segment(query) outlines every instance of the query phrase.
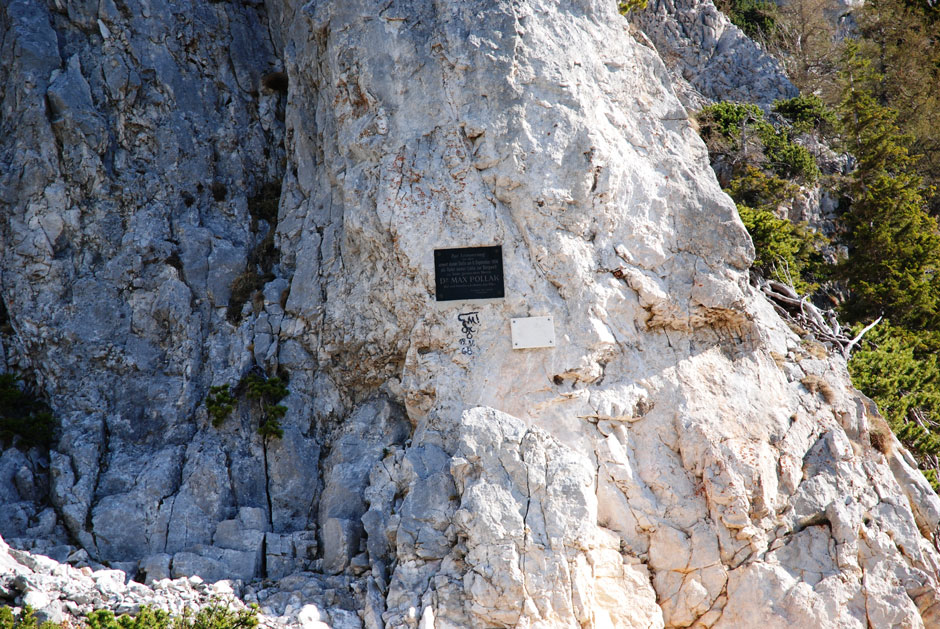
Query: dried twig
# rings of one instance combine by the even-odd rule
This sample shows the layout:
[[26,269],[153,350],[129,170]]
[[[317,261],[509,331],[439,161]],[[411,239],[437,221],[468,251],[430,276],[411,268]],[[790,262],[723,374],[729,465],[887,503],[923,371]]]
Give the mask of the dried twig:
[[760,285],[762,292],[767,296],[777,312],[787,319],[812,332],[817,339],[831,343],[839,347],[844,357],[848,360],[852,351],[866,333],[876,326],[883,319],[880,317],[867,326],[853,338],[849,338],[839,323],[833,310],[822,311],[810,302],[806,296],[800,296],[792,284],[792,279],[790,284],[775,280],[763,280]]
[[850,341],[848,345],[843,348],[843,353],[847,360],[852,349],[861,339],[864,335],[878,324],[882,319],[881,315],[877,319],[863,329],[855,338]]

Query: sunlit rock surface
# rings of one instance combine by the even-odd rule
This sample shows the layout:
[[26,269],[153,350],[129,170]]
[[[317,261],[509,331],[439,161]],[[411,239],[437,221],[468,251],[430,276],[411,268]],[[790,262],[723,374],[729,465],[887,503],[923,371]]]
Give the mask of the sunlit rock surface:
[[[22,515],[0,520],[0,533],[14,545],[69,554],[78,542],[94,562],[106,561],[144,580],[198,574],[207,579],[269,577],[290,598],[292,574],[308,570],[345,583],[365,627],[553,627],[930,626],[938,623],[936,534],[940,503],[896,442],[872,448],[870,435],[882,422],[872,404],[851,388],[843,361],[791,330],[746,281],[753,248],[729,198],[722,193],[663,62],[608,2],[466,1],[458,2],[287,1],[260,3],[7,3],[0,12],[3,35],[2,100],[2,298],[10,317],[2,343],[8,364],[38,380],[63,424],[51,453],[3,454],[0,498]],[[434,249],[502,245],[506,297],[475,302],[435,301]],[[215,428],[203,405],[211,385],[234,384],[250,372],[288,380],[281,439],[258,435],[260,407],[242,394],[232,416]],[[547,315],[554,319],[555,347],[513,350],[509,319]],[[476,312],[471,345],[459,315]]]

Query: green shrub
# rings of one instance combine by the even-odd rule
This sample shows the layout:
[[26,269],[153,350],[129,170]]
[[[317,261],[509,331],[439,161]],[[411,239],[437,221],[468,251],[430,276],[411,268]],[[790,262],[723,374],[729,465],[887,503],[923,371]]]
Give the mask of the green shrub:
[[641,10],[646,8],[649,0],[620,0],[618,3],[618,10],[623,15],[635,10]]
[[35,447],[48,447],[52,444],[57,423],[48,406],[36,397],[28,394],[22,389],[19,376],[12,373],[2,373],[0,377],[0,442],[9,444],[16,441],[26,448]]
[[707,140],[716,135],[732,142],[737,142],[743,129],[748,125],[763,120],[763,112],[757,105],[727,101],[722,101],[705,107],[696,115],[702,137]]
[[803,225],[795,225],[787,220],[778,218],[770,212],[739,205],[738,212],[754,243],[756,253],[753,267],[764,277],[769,277],[788,284],[792,283],[795,289],[802,294],[813,292],[819,286],[813,281],[822,279],[824,265],[819,250],[825,241],[824,237]]
[[776,33],[779,14],[777,4],[769,0],[721,0],[715,4],[719,9],[727,15],[731,22],[737,26],[747,35],[753,39],[764,40]]
[[88,614],[85,619],[89,629],[169,629],[173,624],[173,620],[168,612],[143,605],[136,616],[126,614],[116,617],[112,611],[105,609],[97,610]]
[[755,167],[749,165],[744,167],[742,173],[730,182],[726,191],[736,203],[771,212],[783,205],[788,204],[797,193],[798,189],[795,185],[777,176],[767,174]]
[[229,389],[229,385],[214,386],[210,388],[210,392],[206,399],[205,404],[213,426],[217,428],[221,426],[234,410],[236,402]]
[[264,440],[283,437],[283,430],[280,425],[280,421],[285,415],[288,408],[278,403],[289,394],[288,388],[279,377],[268,377],[254,373],[250,373],[241,379],[235,387],[235,393],[231,392],[229,384],[211,387],[205,402],[213,426],[219,428],[234,410],[238,402],[237,396],[242,394],[251,401],[259,417],[258,433]]
[[[815,159],[807,149],[793,142],[788,131],[784,128],[778,129],[764,119],[763,111],[756,105],[724,101],[707,106],[698,113],[699,131],[709,148],[710,152],[744,153],[743,157],[736,154],[735,162],[743,162],[746,168],[750,164],[764,163],[779,176],[800,179],[808,183],[816,182],[820,174]],[[748,160],[748,153],[752,144],[764,156],[753,155]]]
[[933,331],[917,332],[887,323],[883,323],[870,331],[847,364],[854,386],[874,400],[894,433],[930,474],[925,473],[936,491],[940,489],[937,483],[936,458],[940,450],[940,332]]
[[12,609],[8,606],[0,607],[0,629],[62,629],[63,626],[47,621],[40,624],[36,618],[32,609],[28,606],[24,607],[18,614],[14,614]]
[[764,153],[772,169],[780,176],[792,179],[800,179],[808,183],[814,183],[821,174],[815,159],[808,149],[791,141],[788,133],[784,130],[775,130],[770,124],[766,123],[760,130],[760,136],[764,146]]
[[867,334],[864,341],[853,354],[848,366],[854,385],[878,403],[879,409],[895,432],[908,421],[911,410],[918,408],[933,416],[940,418],[940,365],[937,354],[940,349],[940,335],[936,332],[916,332],[888,323],[881,323]]
[[234,611],[221,604],[215,604],[201,609],[194,615],[186,615],[178,621],[176,627],[180,629],[252,629],[258,625],[257,613],[259,609],[254,604],[247,609],[239,611]]
[[117,617],[109,610],[98,610],[87,615],[86,621],[90,629],[253,629],[258,625],[257,608],[253,606],[245,610],[235,611],[220,603],[216,603],[201,609],[194,613],[187,611],[181,616],[173,617],[166,611],[143,606],[135,617],[125,614]]
[[835,113],[816,95],[801,95],[794,98],[783,100],[775,100],[773,104],[773,110],[791,122],[796,133],[803,133],[820,132],[826,134],[833,132],[838,124],[838,119]]
[[287,388],[279,378],[275,377],[267,378],[254,374],[250,374],[243,380],[248,388],[247,397],[256,402],[261,417],[258,430],[259,434],[266,440],[273,437],[283,438],[283,430],[280,425],[280,419],[287,413],[287,408],[279,403],[289,392]]

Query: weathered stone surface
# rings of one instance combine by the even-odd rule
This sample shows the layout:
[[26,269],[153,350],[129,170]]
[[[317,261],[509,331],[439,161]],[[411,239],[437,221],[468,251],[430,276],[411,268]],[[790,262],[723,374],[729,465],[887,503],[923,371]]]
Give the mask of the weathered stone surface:
[[[242,589],[241,583],[222,580],[210,585],[197,576],[177,579],[155,578],[149,586],[125,581],[127,576],[123,571],[102,569],[93,572],[88,568],[79,569],[67,564],[60,564],[45,557],[11,549],[0,538],[0,595],[4,603],[20,607],[28,605],[35,610],[37,618],[59,623],[64,621],[79,624],[88,612],[106,607],[118,614],[127,613],[135,614],[144,605],[167,610],[176,615],[205,606],[222,604],[237,612],[246,608],[240,596],[259,604],[265,609],[259,616],[260,627],[310,627],[311,617],[330,623],[324,626],[352,628],[362,627],[355,610],[360,605],[352,594],[355,588],[350,580],[323,580],[311,575],[291,578],[264,590]],[[307,602],[303,605],[282,605],[282,599],[302,598]],[[155,557],[147,563],[148,569],[164,562],[160,557]],[[337,589],[344,591],[342,595],[336,596]]]
[[715,8],[712,0],[651,0],[646,9],[630,12],[629,18],[649,39],[667,65],[678,97],[689,110],[696,110],[712,101],[727,100],[770,105],[774,100],[794,97],[799,92],[786,76],[779,62],[748,37],[723,14]]
[[[0,22],[4,35],[2,162],[16,167],[3,169],[4,224],[3,269],[21,269],[3,276],[2,296],[16,335],[14,358],[41,381],[62,421],[63,433],[51,466],[52,500],[69,532],[100,559],[136,561],[145,555],[209,542],[213,527],[235,506],[233,493],[241,492],[239,504],[266,505],[264,483],[230,488],[225,454],[245,460],[243,452],[210,437],[186,448],[198,429],[194,421],[208,385],[239,376],[247,365],[249,337],[235,332],[224,320],[232,281],[244,268],[248,253],[265,234],[253,229],[247,201],[262,185],[280,180],[283,94],[261,87],[260,76],[278,66],[260,5],[134,5],[122,13],[111,3],[64,9],[56,2],[5,2]],[[275,520],[292,529],[305,527],[307,518],[282,507],[297,495],[285,482],[283,498],[274,488]],[[309,441],[299,438],[288,456],[275,457],[272,470],[310,459]],[[9,516],[2,532],[19,536],[23,517]],[[216,474],[218,489],[194,485]],[[215,362],[206,357],[240,356]]]
[[389,446],[402,443],[409,432],[407,423],[399,410],[394,408],[387,400],[375,400],[362,406],[351,415],[335,437],[323,466],[328,470],[325,475],[325,485],[319,501],[320,542],[323,549],[323,569],[328,573],[338,573],[345,569],[352,557],[358,553],[362,532],[361,519],[366,510],[364,493],[372,466],[383,457]]
[[[114,583],[107,594],[129,609],[148,600],[176,611],[205,584],[155,578],[198,573],[205,579],[273,577],[242,592],[277,622],[342,626],[735,626],[926,624],[938,615],[937,503],[895,442],[887,455],[870,447],[872,408],[850,385],[841,358],[814,356],[746,281],[753,248],[729,198],[722,193],[662,61],[606,0],[415,2],[337,1],[142,4],[13,2],[0,6],[4,66],[0,70],[0,161],[0,200],[3,204],[0,291],[14,333],[4,332],[5,357],[40,381],[63,425],[49,458],[49,497],[57,523],[34,500],[44,489],[39,460],[11,452],[0,459],[2,525],[23,535],[65,527],[88,558],[143,571],[154,586],[150,599]],[[709,98],[756,92],[763,103],[790,89],[746,41],[700,3],[673,12],[687,80]],[[506,298],[472,303],[434,300],[433,249],[495,244],[503,246]],[[289,384],[282,439],[257,434],[264,410],[235,384],[247,373],[281,374]],[[512,350],[509,319],[552,314],[558,343],[551,349]],[[80,589],[62,599],[72,615],[107,602],[93,578],[69,570],[41,593]],[[222,426],[211,426],[203,403],[211,385],[232,384],[240,402]],[[7,590],[41,574],[0,553]],[[459,315],[472,311],[479,317],[471,349]],[[810,391],[802,382],[808,374],[828,384]],[[734,66],[742,72],[719,80],[715,72]]]

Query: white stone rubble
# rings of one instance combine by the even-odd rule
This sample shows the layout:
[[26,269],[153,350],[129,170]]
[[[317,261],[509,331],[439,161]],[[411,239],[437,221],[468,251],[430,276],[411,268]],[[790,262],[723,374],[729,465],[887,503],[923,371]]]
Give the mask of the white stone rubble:
[[[63,425],[51,453],[2,454],[0,496],[12,540],[43,539],[44,548],[101,562],[174,590],[168,606],[202,598],[209,586],[167,579],[198,574],[205,580],[266,578],[240,593],[285,623],[358,627],[770,627],[937,626],[940,560],[935,545],[940,504],[898,444],[886,436],[874,405],[851,387],[843,360],[786,326],[747,278],[753,248],[730,199],[722,192],[663,62],[607,0],[315,1],[141,3],[122,13],[113,3],[11,1],[0,7],[2,38],[0,157],[18,168],[0,170],[7,221],[0,233],[0,288],[9,319],[2,345],[9,361],[40,381]],[[503,249],[506,298],[466,303],[434,300],[434,248],[497,245]],[[220,427],[211,426],[203,403],[210,387],[260,372],[288,379],[283,439],[263,439],[249,399]],[[31,595],[37,603],[132,605],[138,589],[113,573],[85,575],[49,563],[66,576]],[[556,347],[513,350],[510,319],[545,315],[554,317]],[[259,214],[259,191],[280,181],[277,218]],[[230,301],[246,267],[258,273],[247,301]],[[463,353],[461,314],[475,311],[474,350]],[[75,600],[63,595],[73,580],[82,584]]]
[[334,583],[312,575],[296,575],[283,583],[283,587],[226,580],[208,583],[198,576],[158,579],[146,585],[128,579],[124,571],[102,568],[95,570],[87,566],[79,568],[38,555],[12,549],[0,538],[0,605],[9,605],[17,612],[27,606],[33,609],[39,621],[79,623],[89,612],[107,608],[117,615],[138,613],[142,605],[163,610],[177,616],[209,606],[220,605],[233,611],[247,610],[249,603],[259,604],[259,627],[299,629],[358,629],[363,626],[355,610],[357,602],[347,594],[355,590],[347,580]]

